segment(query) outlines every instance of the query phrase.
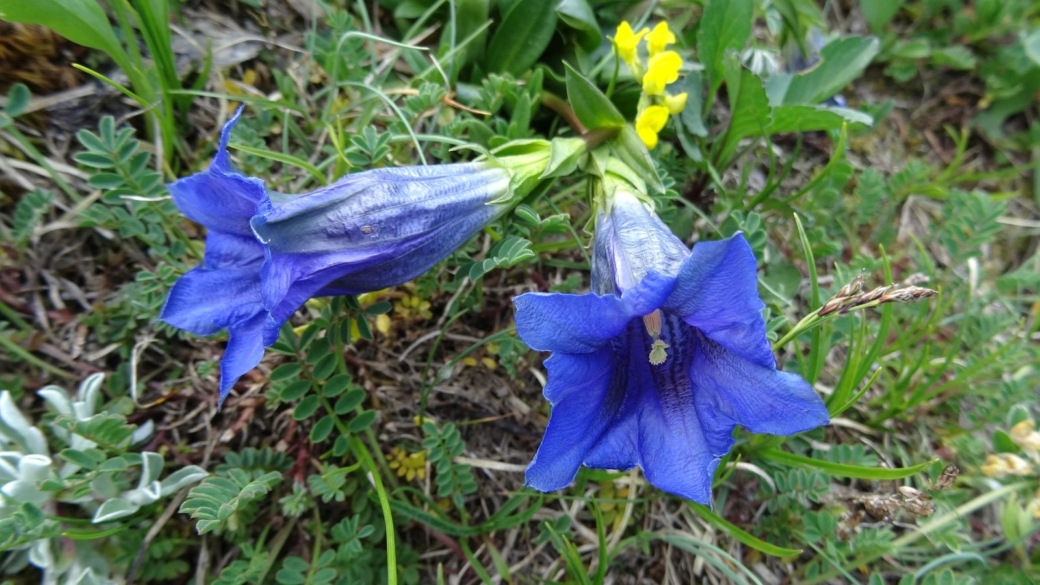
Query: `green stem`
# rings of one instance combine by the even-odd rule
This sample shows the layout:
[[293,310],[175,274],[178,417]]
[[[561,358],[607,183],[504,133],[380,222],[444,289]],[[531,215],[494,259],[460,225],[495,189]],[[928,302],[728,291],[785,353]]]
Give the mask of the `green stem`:
[[69,380],[78,380],[77,377],[62,370],[38,358],[30,352],[26,350],[5,335],[0,335],[0,346],[6,349],[15,356],[20,358],[29,363],[47,371],[59,377]]

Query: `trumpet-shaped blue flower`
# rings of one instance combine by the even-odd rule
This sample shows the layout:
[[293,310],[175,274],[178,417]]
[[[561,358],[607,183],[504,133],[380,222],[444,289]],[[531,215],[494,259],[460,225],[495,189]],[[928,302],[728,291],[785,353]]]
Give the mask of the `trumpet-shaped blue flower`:
[[172,288],[159,319],[197,335],[210,335],[227,328],[230,340],[221,362],[220,403],[237,380],[260,362],[265,347],[275,342],[281,325],[310,298],[375,291],[411,280],[437,264],[489,223],[504,214],[526,187],[544,171],[549,149],[527,148],[527,154],[473,163],[379,169],[353,174],[331,185],[301,196],[269,192],[261,180],[244,176],[233,167],[226,149],[231,131],[242,109],[222,129],[218,151],[209,169],[168,185],[174,201],[186,217],[208,228],[203,264],[184,275]]
[[756,433],[789,435],[828,423],[827,409],[808,383],[796,375],[777,371],[760,310],[764,307],[757,293],[756,260],[742,234],[720,241],[698,242],[691,251],[646,207],[627,183],[608,178],[609,209],[598,214],[595,234],[592,293],[582,295],[529,293],[516,298],[516,327],[521,338],[534,349],[554,352],[545,363],[549,378],[543,393],[553,406],[547,431],[526,475],[527,484],[544,492],[567,487],[582,464],[594,468],[625,469],[640,466],[649,482],[658,488],[701,503],[709,503],[715,467],[734,445],[733,430],[739,424]]

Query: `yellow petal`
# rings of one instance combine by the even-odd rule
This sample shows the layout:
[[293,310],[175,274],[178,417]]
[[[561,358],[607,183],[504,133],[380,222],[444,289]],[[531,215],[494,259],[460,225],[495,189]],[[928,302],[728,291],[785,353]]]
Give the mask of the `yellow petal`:
[[677,115],[682,112],[686,104],[688,96],[687,92],[683,92],[673,96],[665,96],[665,106],[671,115]]
[[651,58],[665,50],[668,45],[676,42],[676,36],[670,31],[667,23],[662,21],[656,25],[652,31],[647,35],[647,42],[648,52]]
[[390,317],[386,314],[381,314],[376,317],[375,323],[376,328],[381,334],[385,336],[389,335],[391,326],[391,321]]
[[648,149],[654,149],[658,142],[658,133],[666,125],[669,115],[667,108],[657,105],[648,107],[637,116],[635,127],[638,135]]
[[655,148],[658,142],[658,133],[646,128],[642,128],[637,126],[636,130],[639,137],[647,148],[647,149],[652,150]]
[[643,78],[643,91],[647,96],[662,95],[667,85],[676,81],[682,64],[682,58],[675,51],[666,51],[649,58],[648,69]]
[[648,33],[648,29],[644,28],[635,33],[627,21],[622,21],[617,29],[613,40],[618,52],[619,57],[631,66],[636,60],[638,56],[637,47],[642,38]]

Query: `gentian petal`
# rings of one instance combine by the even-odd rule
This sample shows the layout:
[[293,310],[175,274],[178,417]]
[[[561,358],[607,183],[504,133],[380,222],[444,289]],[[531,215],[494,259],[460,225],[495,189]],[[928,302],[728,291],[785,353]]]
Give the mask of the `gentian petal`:
[[827,424],[829,416],[826,406],[810,385],[799,376],[779,371],[752,361],[707,336],[697,334],[696,355],[691,370],[697,412],[704,423],[710,442],[720,446],[728,440],[735,425],[740,424],[752,432],[779,435],[790,435]]
[[553,404],[549,423],[540,446],[525,475],[525,484],[541,491],[550,491],[566,487],[574,478],[587,453],[615,418],[621,396],[612,396],[612,353],[610,348],[602,348],[597,351],[579,355],[556,353],[545,362],[549,377],[544,392],[545,397]]
[[674,277],[682,263],[690,254],[689,250],[646,205],[631,193],[618,189],[614,195],[612,207],[609,213],[601,213],[597,218],[592,267],[592,290],[602,294],[623,292],[633,287],[649,273],[653,272]]
[[757,264],[752,249],[741,233],[724,240],[699,242],[694,246],[691,256],[684,261],[677,277],[677,283],[673,293],[664,304],[664,309],[679,315],[689,324],[699,329],[717,342],[763,367],[774,368],[775,360],[765,334],[765,321],[760,312],[764,306],[757,292]]
[[705,504],[710,504],[713,476],[718,463],[732,445],[732,438],[726,445],[710,445],[705,433],[705,427],[695,407],[693,387],[689,375],[689,366],[693,359],[689,328],[673,317],[665,330],[670,347],[668,361],[658,366],[651,366],[647,358],[650,348],[649,338],[641,326],[633,326],[613,344],[615,352],[615,384],[626,384],[624,401],[619,410],[620,416],[600,438],[585,460],[586,466],[598,468],[627,469],[638,465],[650,483],[659,489]]
[[263,247],[253,236],[242,236],[214,231],[210,231],[207,235],[205,247],[203,265],[208,269],[235,268],[250,268],[257,272],[264,261],[264,252]]
[[158,319],[171,325],[198,335],[212,335],[225,328],[231,327],[264,312],[259,293],[260,286],[258,268],[237,268],[211,269],[200,266],[183,275],[172,287]]
[[227,149],[230,133],[241,113],[241,107],[222,129],[219,149],[209,169],[171,183],[168,188],[174,202],[185,216],[213,231],[246,236],[252,235],[249,219],[256,213],[257,207],[266,194],[266,188],[260,179],[243,176],[232,167]]
[[671,294],[675,279],[651,272],[638,285],[618,297],[614,295],[600,296],[592,293],[581,295],[550,293],[526,293],[515,298],[516,312],[515,319],[519,336],[533,349],[577,354],[595,351],[622,332],[631,320],[653,312]]
[[229,339],[225,352],[220,361],[220,388],[218,402],[218,410],[240,377],[257,366],[262,359],[265,347],[262,337],[262,331],[265,318],[265,314],[258,314],[229,328]]

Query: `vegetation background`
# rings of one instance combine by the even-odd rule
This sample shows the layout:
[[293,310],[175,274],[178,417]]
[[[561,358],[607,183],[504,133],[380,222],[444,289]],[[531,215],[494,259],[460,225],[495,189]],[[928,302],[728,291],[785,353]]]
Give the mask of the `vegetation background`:
[[[5,583],[485,583],[1031,583],[1040,578],[1040,437],[1037,433],[1040,232],[1040,2],[1029,0],[644,0],[338,0],[0,0],[0,311],[0,565]],[[215,366],[225,340],[189,337],[155,321],[171,283],[200,259],[203,233],[172,206],[164,183],[207,167],[220,125],[239,102],[249,105],[231,143],[239,168],[287,194],[304,192],[368,167],[466,160],[468,143],[490,148],[510,139],[577,135],[579,105],[564,80],[566,60],[632,120],[640,87],[616,67],[609,38],[622,20],[638,25],[668,21],[686,64],[678,86],[691,96],[652,154],[664,190],[658,212],[688,242],[746,232],[760,261],[760,282],[780,365],[812,381],[832,411],[832,425],[786,440],[742,433],[733,457],[718,469],[713,510],[655,491],[638,474],[583,470],[571,489],[545,495],[523,488],[523,474],[547,421],[542,360],[514,335],[511,298],[522,291],[587,291],[589,209],[582,180],[561,179],[412,284],[360,297],[312,300],[218,413]],[[820,307],[860,275],[867,290],[891,284],[928,286],[941,294],[918,304],[871,306],[818,319]]]

